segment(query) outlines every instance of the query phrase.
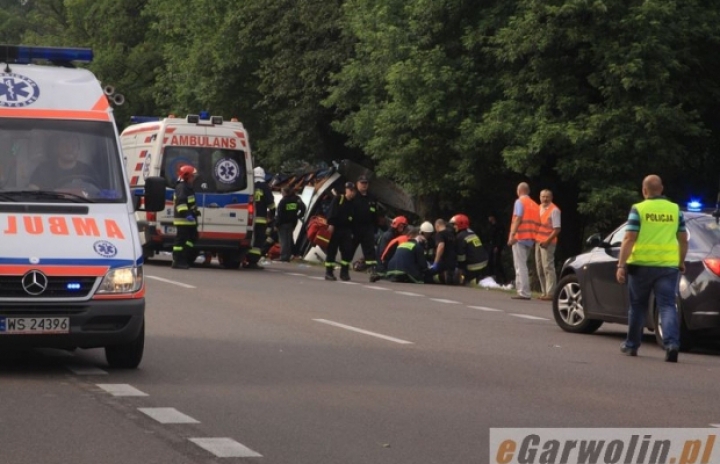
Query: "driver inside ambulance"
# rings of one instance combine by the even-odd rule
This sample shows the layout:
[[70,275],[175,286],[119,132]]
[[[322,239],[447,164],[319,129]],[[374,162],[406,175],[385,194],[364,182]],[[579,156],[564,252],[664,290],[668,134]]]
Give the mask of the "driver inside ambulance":
[[78,137],[70,134],[64,134],[55,137],[49,141],[49,156],[37,166],[30,177],[29,188],[35,190],[52,190],[81,183],[88,183],[97,185],[98,176],[94,169],[87,164],[79,160],[80,152],[80,145]]

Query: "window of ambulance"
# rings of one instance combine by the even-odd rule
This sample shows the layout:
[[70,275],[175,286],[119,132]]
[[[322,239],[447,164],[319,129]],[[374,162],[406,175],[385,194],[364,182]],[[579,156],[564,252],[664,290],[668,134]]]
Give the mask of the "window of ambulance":
[[173,187],[177,184],[177,174],[181,166],[188,164],[194,166],[199,171],[193,186],[197,193],[225,193],[241,191],[247,188],[247,175],[244,151],[212,148],[168,146],[164,148],[162,173],[161,174],[166,180],[168,186]]
[[123,177],[123,167],[120,161],[114,127],[110,122],[7,118],[0,120],[0,201],[69,202],[124,203],[127,197]]

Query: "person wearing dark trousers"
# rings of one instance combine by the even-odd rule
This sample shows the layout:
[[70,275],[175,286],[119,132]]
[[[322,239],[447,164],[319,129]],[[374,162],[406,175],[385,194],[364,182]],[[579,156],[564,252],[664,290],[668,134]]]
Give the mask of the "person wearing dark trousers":
[[369,188],[369,182],[367,176],[360,176],[356,182],[357,194],[354,200],[355,210],[355,214],[353,220],[353,254],[360,244],[365,262],[371,274],[375,274],[376,270],[377,260],[375,252],[375,233],[377,222],[377,202],[373,196],[368,192]]
[[325,264],[326,273],[325,279],[331,281],[337,280],[334,274],[335,260],[339,249],[341,256],[341,267],[340,278],[344,281],[350,281],[349,268],[353,256],[352,239],[352,228],[354,209],[354,199],[356,195],[356,190],[355,185],[351,182],[345,183],[345,193],[334,198],[329,210],[328,223],[328,230],[331,234],[326,257]]
[[495,214],[488,215],[489,226],[488,235],[488,260],[487,275],[494,278],[499,285],[505,285],[507,280],[502,263],[502,253],[507,241],[506,229],[498,222]]
[[479,281],[481,275],[483,270],[487,265],[488,259],[488,255],[479,237],[469,228],[470,224],[469,218],[463,214],[458,214],[453,217],[450,222],[457,231],[456,237],[458,268],[460,269],[462,284],[469,285],[474,281]]
[[428,268],[423,246],[417,243],[417,239],[419,232],[418,228],[409,226],[406,231],[408,238],[406,242],[399,245],[393,257],[388,264],[388,269],[384,277],[394,282],[415,283],[424,283],[428,274]]
[[273,195],[265,179],[266,175],[264,169],[258,166],[254,168],[254,203],[255,217],[253,225],[253,236],[251,249],[248,254],[248,265],[253,268],[257,268],[267,241],[267,230],[275,215],[275,211],[276,207]]
[[429,272],[432,277],[432,282],[441,284],[452,285],[459,283],[459,276],[457,270],[457,249],[455,232],[447,227],[446,221],[442,219],[438,219],[435,223],[435,249],[434,260]]
[[282,187],[282,198],[277,206],[277,210],[276,225],[278,232],[281,250],[280,261],[288,262],[291,260],[293,247],[293,233],[296,227],[298,220],[304,216],[306,207],[300,198],[290,187]]
[[179,175],[173,198],[174,208],[174,215],[173,224],[176,229],[176,234],[173,246],[172,263],[172,268],[177,269],[189,269],[190,265],[190,260],[193,248],[198,235],[197,228],[197,219],[200,215],[195,203],[195,194],[192,184],[198,171],[192,165],[184,165],[179,170]]

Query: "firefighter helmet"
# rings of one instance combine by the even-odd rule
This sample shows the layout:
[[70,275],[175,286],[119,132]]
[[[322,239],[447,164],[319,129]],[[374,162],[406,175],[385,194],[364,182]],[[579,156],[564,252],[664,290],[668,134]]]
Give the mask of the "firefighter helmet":
[[469,228],[470,224],[469,218],[466,215],[462,214],[457,214],[451,218],[450,223],[455,224],[458,230],[464,230]]
[[179,175],[178,180],[188,181],[189,178],[197,174],[197,170],[191,165],[184,165],[179,169],[178,173]]
[[259,166],[254,168],[254,179],[257,180],[264,181],[266,177],[266,173],[262,167]]
[[426,221],[421,224],[420,228],[420,232],[425,233],[434,233],[434,229],[433,225],[428,221]]
[[406,217],[402,216],[397,216],[392,220],[391,224],[391,228],[395,229],[399,229],[402,224],[402,226],[406,226],[408,225],[408,221]]

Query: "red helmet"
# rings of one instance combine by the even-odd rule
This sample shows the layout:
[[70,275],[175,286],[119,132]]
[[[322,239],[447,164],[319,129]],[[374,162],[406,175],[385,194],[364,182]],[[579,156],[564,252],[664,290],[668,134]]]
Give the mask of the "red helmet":
[[465,230],[469,228],[470,224],[469,218],[466,215],[462,214],[457,214],[451,218],[450,223],[455,224],[455,225],[458,229],[459,230]]
[[179,180],[187,181],[191,176],[197,174],[197,170],[191,165],[184,165],[178,170]]
[[406,226],[408,225],[408,221],[406,217],[402,216],[397,216],[392,220],[391,224],[391,228],[398,229],[402,224],[402,226]]

